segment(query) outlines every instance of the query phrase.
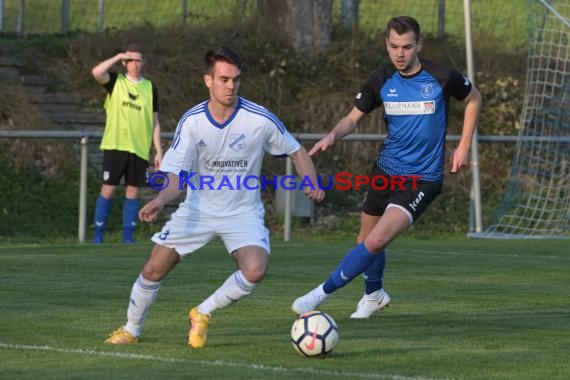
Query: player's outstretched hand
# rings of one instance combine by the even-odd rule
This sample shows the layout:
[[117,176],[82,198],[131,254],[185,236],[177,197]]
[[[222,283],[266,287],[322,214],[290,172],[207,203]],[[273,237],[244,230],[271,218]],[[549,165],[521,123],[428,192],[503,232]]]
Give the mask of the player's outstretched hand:
[[139,219],[144,222],[150,222],[156,219],[158,214],[163,207],[163,203],[157,198],[154,198],[143,206],[139,211]]
[[461,148],[457,147],[453,152],[451,156],[451,166],[450,173],[454,174],[459,172],[462,169],[468,166],[468,155],[469,151]]
[[310,157],[311,156],[315,155],[318,151],[325,151],[326,149],[334,144],[334,137],[333,135],[329,133],[323,138],[317,142],[309,152]]
[[308,187],[304,187],[304,193],[306,197],[315,202],[320,202],[324,199],[325,195],[325,194],[324,190],[318,188],[314,190]]

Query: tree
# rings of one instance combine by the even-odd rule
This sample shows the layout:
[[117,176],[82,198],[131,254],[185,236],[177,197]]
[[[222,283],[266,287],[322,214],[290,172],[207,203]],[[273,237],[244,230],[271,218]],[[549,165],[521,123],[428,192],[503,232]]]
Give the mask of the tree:
[[325,50],[331,45],[332,27],[332,0],[258,0],[258,8],[260,31],[262,33],[278,33],[285,37],[297,53],[308,54],[320,52]]
[[357,31],[359,27],[359,6],[360,0],[341,0],[341,24],[343,28],[349,31]]

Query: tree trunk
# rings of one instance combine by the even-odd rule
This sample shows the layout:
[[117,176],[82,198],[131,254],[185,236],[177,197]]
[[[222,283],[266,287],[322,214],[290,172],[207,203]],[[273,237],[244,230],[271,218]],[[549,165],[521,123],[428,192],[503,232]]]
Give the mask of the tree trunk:
[[324,51],[331,45],[332,25],[332,0],[258,0],[258,13],[260,17],[260,32],[265,35],[268,33],[272,34],[276,32],[283,35],[296,52],[304,54],[312,54]]

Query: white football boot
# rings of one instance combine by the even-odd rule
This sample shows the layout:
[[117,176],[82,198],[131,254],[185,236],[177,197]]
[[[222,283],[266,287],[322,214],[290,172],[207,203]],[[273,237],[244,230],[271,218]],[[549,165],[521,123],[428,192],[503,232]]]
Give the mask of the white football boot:
[[391,299],[389,295],[382,288],[370,294],[366,294],[362,297],[357,306],[357,310],[349,318],[356,319],[365,319],[370,317],[376,310],[381,310],[385,307],[389,307],[389,303]]
[[321,284],[315,288],[305,295],[296,299],[293,303],[291,308],[293,312],[299,315],[303,314],[309,311],[316,310],[317,307],[330,296],[324,292],[323,288],[323,284]]

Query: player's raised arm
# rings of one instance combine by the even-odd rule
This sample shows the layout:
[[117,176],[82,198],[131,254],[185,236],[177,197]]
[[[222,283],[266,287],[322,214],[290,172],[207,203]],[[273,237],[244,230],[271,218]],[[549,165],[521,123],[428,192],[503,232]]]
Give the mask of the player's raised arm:
[[326,150],[333,145],[336,140],[341,139],[355,130],[358,122],[362,117],[364,113],[354,106],[353,108],[347,115],[340,119],[336,125],[331,131],[330,133],[320,140],[313,146],[309,152],[309,156],[314,156],[317,152]]
[[137,60],[141,60],[140,53],[138,54],[131,52],[123,52],[118,54],[101,62],[95,66],[92,70],[92,74],[96,81],[101,84],[106,84],[109,80],[109,71],[114,65],[120,61]]

